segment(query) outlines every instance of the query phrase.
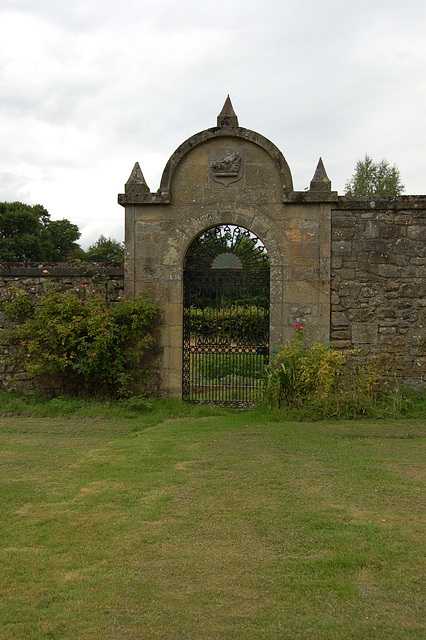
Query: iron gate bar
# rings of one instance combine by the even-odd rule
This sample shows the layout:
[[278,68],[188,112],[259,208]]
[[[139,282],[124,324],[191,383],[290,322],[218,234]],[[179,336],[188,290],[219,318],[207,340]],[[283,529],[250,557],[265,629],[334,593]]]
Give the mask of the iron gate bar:
[[[192,401],[216,401],[240,404],[241,401],[248,402],[247,394],[253,386],[258,387],[256,369],[265,364],[269,351],[267,339],[268,335],[269,314],[263,310],[262,318],[257,317],[254,332],[252,316],[249,328],[246,335],[247,317],[244,319],[242,331],[237,321],[234,327],[231,317],[226,318],[224,307],[218,310],[213,324],[213,308],[209,306],[206,314],[206,309],[201,310],[202,317],[201,321],[202,331],[199,330],[199,310],[190,307],[186,309],[184,362],[186,366],[185,385],[185,397]],[[251,371],[251,383],[241,379],[245,373],[242,369]],[[241,317],[240,308],[236,304],[235,315],[237,320]],[[227,319],[227,325],[219,325]],[[240,335],[234,329],[240,329]],[[234,373],[234,379],[229,378]],[[220,378],[219,385],[216,378]],[[192,381],[192,394],[190,389]],[[216,370],[216,375],[211,374]],[[188,376],[188,365],[190,369]],[[244,313],[244,306],[241,310]]]
[[[262,385],[262,371],[269,358],[269,260],[257,237],[240,227],[221,226],[207,231],[192,244],[187,255],[184,276],[183,361],[183,398],[190,402],[212,402],[235,407],[251,406]],[[239,260],[227,259],[226,253],[234,254]],[[234,268],[225,268],[232,263]]]

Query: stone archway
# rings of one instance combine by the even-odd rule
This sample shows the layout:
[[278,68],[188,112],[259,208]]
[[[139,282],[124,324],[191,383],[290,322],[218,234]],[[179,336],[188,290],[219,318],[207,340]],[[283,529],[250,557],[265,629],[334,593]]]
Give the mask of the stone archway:
[[136,296],[148,289],[165,310],[161,331],[161,353],[158,357],[157,367],[162,379],[163,394],[182,396],[183,269],[185,256],[190,245],[205,230],[217,225],[235,225],[248,229],[258,237],[265,247],[270,259],[270,348],[292,336],[295,322],[303,322],[309,329],[313,339],[328,341],[330,309],[330,228],[331,204],[336,198],[320,160],[309,191],[294,192],[290,170],[284,157],[273,143],[255,132],[240,127],[228,96],[216,126],[197,134],[182,144],[170,158],[164,171],[159,191],[151,194],[137,163],[118,202],[125,207],[125,295]]

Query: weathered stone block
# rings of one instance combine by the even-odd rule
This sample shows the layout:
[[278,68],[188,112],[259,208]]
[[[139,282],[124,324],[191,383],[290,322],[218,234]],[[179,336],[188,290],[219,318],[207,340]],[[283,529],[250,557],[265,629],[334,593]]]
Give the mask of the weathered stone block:
[[310,244],[302,243],[295,243],[290,245],[290,251],[293,258],[305,258],[310,257],[315,258],[319,258],[319,243],[308,243]]
[[297,228],[289,228],[291,229],[286,229],[285,233],[286,237],[290,243],[295,243],[300,244],[302,241],[302,233],[301,229]]
[[332,312],[331,315],[331,326],[334,328],[342,327],[346,327],[350,325],[350,323],[349,319],[345,313],[341,312]]
[[354,278],[355,274],[355,270],[353,269],[348,269],[344,267],[342,267],[339,272],[339,275],[346,280],[350,280]]
[[378,334],[378,327],[377,322],[352,322],[352,340],[354,344],[367,344],[376,345],[378,341],[377,332]]
[[407,227],[407,237],[413,239],[418,240],[416,239],[423,240],[424,240],[426,236],[426,226],[424,225],[412,225]]
[[257,188],[274,188],[279,186],[281,181],[277,170],[269,164],[260,164],[252,165],[246,163],[244,174],[244,186],[256,189]]
[[335,241],[333,242],[332,243],[332,252],[333,256],[337,256],[342,255],[349,254],[349,253],[351,249],[351,242],[347,241]]
[[332,347],[335,349],[341,350],[348,349],[352,347],[352,344],[350,340],[333,340],[332,343]]
[[282,202],[282,190],[277,188],[263,186],[258,188],[250,188],[240,187],[238,191],[238,199],[247,203],[263,205],[267,203],[272,206]]
[[374,251],[370,253],[369,260],[370,264],[392,264],[396,262],[395,256],[388,252],[378,252]]
[[379,238],[380,234],[379,228],[379,224],[376,222],[368,221],[365,226],[365,230],[364,235],[366,239],[374,239]]
[[383,238],[387,238],[391,239],[399,237],[400,233],[400,227],[394,224],[390,224],[389,226],[383,229],[382,234],[381,234]]
[[381,264],[377,265],[377,274],[382,277],[387,278],[397,278],[400,273],[400,271],[401,267],[398,267],[394,265],[386,264]]
[[172,200],[172,204],[194,204],[203,202],[204,197],[204,193],[202,188],[196,187],[190,187],[188,188],[177,188],[173,190]]
[[330,337],[332,341],[337,340],[350,340],[351,338],[351,332],[348,330],[331,330],[330,335]]
[[311,267],[302,267],[295,266],[293,269],[293,276],[294,280],[298,280],[311,281],[314,279],[314,269]]
[[342,265],[343,261],[343,257],[341,256],[333,256],[331,262],[331,266],[332,270],[339,269]]
[[165,303],[165,322],[169,325],[176,325],[181,326],[182,322],[183,310],[183,305],[178,303]]
[[349,227],[340,227],[338,228],[333,228],[331,237],[333,242],[349,241],[353,239],[354,235],[353,228]]

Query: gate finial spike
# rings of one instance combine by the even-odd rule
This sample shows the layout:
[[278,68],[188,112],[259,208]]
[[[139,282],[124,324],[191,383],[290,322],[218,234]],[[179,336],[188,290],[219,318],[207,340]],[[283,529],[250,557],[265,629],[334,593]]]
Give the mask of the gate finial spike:
[[149,188],[146,182],[138,162],[136,162],[131,173],[129,178],[125,186],[125,193],[140,194],[149,192]]
[[234,111],[230,98],[228,94],[221,112],[217,118],[217,126],[220,128],[239,128],[238,119]]
[[317,167],[312,180],[310,184],[310,190],[321,191],[331,191],[331,182],[328,177],[321,157],[320,158]]

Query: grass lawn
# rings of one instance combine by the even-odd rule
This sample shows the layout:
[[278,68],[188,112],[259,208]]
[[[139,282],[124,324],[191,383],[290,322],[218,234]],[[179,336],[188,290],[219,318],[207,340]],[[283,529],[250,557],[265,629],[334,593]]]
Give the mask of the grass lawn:
[[423,527],[424,420],[287,422],[257,411],[218,410],[211,415],[182,417],[152,424],[144,417],[0,417],[0,636],[2,640],[78,640],[130,639],[203,640],[304,639],[318,640],[419,639],[425,637]]

